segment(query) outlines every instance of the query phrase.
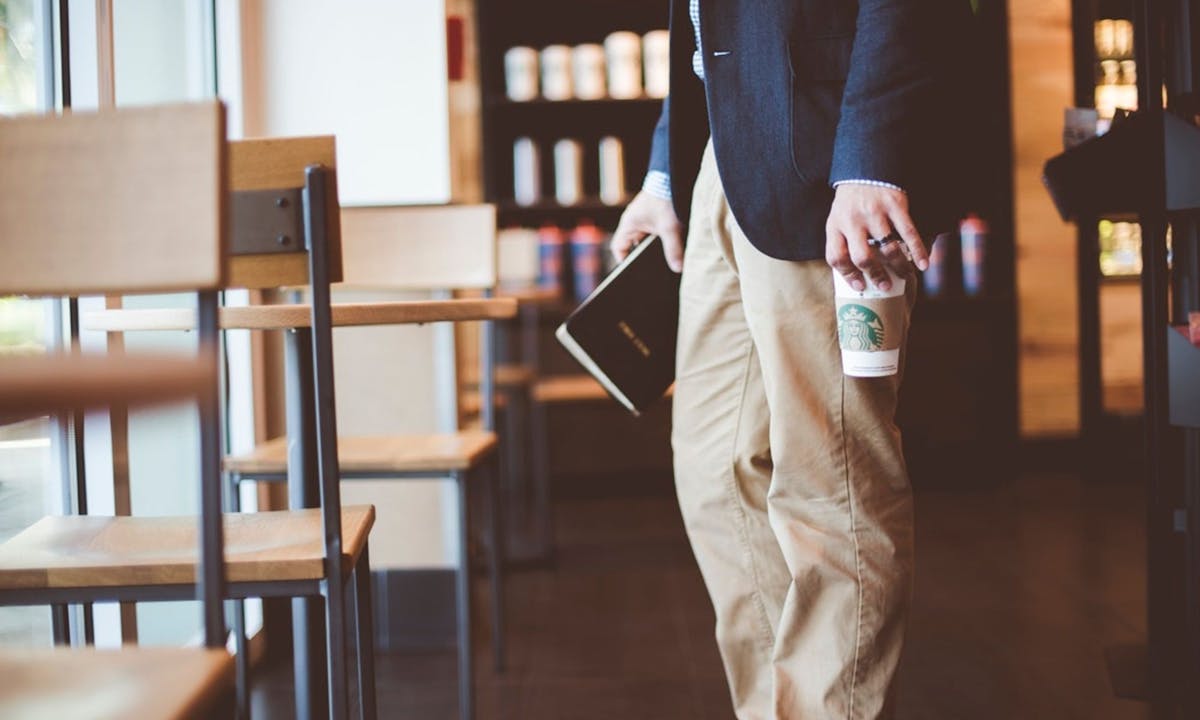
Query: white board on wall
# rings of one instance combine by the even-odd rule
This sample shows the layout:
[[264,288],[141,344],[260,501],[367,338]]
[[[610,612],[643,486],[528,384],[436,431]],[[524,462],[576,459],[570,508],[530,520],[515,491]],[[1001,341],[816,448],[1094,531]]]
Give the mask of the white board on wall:
[[247,128],[255,134],[277,136],[327,134],[337,135],[340,197],[343,205],[449,202],[451,196],[444,0],[262,0],[256,39],[258,43],[261,128]]

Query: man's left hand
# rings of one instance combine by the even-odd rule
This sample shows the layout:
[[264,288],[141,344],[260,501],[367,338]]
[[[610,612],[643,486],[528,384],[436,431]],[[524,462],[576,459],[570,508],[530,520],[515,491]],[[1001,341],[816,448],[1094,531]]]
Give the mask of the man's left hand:
[[[876,286],[886,292],[892,285],[884,264],[890,266],[898,273],[907,272],[909,260],[900,245],[906,245],[913,262],[921,270],[928,268],[928,252],[908,213],[908,200],[905,193],[888,187],[843,182],[835,189],[835,196],[826,226],[826,259],[830,266],[843,275],[851,287],[859,291],[865,290],[864,274]],[[894,232],[902,240],[886,243],[877,249],[867,241],[884,239]]]

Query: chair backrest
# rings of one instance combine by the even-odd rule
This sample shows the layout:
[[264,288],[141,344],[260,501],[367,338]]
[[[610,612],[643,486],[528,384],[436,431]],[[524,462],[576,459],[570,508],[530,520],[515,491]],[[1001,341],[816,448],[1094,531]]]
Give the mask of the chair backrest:
[[218,289],[225,281],[226,156],[225,113],[220,102],[209,102],[54,116],[30,116],[0,120],[0,294],[55,295],[157,292]]
[[[327,195],[327,248],[331,280],[335,282],[342,278],[342,257],[337,206],[336,178],[336,145],[334,136],[254,139],[230,142],[229,151],[230,189],[237,205],[239,197],[269,191],[292,191],[306,187],[306,168],[317,164],[326,168],[334,182]],[[232,234],[234,238],[230,268],[229,286],[256,289],[302,286],[309,283],[308,262],[301,237],[289,237],[290,243],[284,252],[254,253],[247,254],[239,250],[238,241],[247,228],[238,227],[242,219],[235,214]],[[293,217],[302,220],[302,207],[282,208]],[[249,231],[261,232],[260,224]]]
[[457,290],[493,288],[497,283],[496,216],[494,205],[464,205],[359,207],[342,209],[343,285],[347,287],[399,290]]

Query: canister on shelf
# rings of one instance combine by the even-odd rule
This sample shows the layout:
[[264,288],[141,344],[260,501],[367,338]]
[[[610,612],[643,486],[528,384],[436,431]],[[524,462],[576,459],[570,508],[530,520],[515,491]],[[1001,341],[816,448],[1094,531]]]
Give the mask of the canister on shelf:
[[510,48],[505,54],[504,61],[505,70],[506,92],[508,99],[515,101],[527,101],[535,99],[538,94],[538,52],[532,48],[520,46]]
[[583,199],[583,152],[582,145],[578,140],[570,139],[564,139],[557,142],[554,147],[555,183],[555,196],[558,203],[565,206],[577,205]]
[[650,97],[657,98],[666,98],[669,91],[669,32],[665,30],[653,30],[644,35],[642,41],[642,52],[643,56],[646,94]]
[[552,45],[544,48],[541,52],[541,70],[542,96],[549,100],[567,100],[572,98],[573,94],[571,71],[571,49],[565,45]]
[[1128,19],[1119,19],[1113,21],[1113,54],[1118,57],[1128,57],[1133,54],[1134,44],[1134,30],[1132,22]]
[[538,146],[531,138],[521,137],[514,142],[513,159],[514,174],[513,179],[514,201],[520,206],[530,206],[535,204],[542,198],[540,152]]
[[1094,28],[1094,43],[1096,54],[1099,59],[1113,58],[1115,45],[1115,29],[1114,20],[1105,18],[1095,21]]
[[630,99],[642,96],[642,76],[641,37],[635,33],[626,31],[620,31],[609,34],[604,43],[608,74],[608,90],[611,97],[619,99]]
[[986,242],[988,227],[985,221],[971,213],[960,224],[959,232],[962,258],[963,288],[966,295],[975,296],[982,294],[985,288]]
[[612,136],[608,136],[601,139],[599,146],[599,163],[600,197],[603,202],[608,205],[618,205],[625,201],[626,196],[624,158],[623,145],[619,138]]
[[605,56],[603,47],[598,44],[583,44],[574,47],[571,52],[571,65],[574,96],[579,99],[591,100],[604,98],[606,94],[605,65]]
[[539,283],[540,271],[539,233],[535,230],[529,228],[513,227],[500,230],[497,234],[497,271],[499,284],[503,287],[516,288],[525,288]]
[[539,262],[538,285],[542,289],[558,293],[562,293],[564,237],[562,230],[553,224],[545,224],[538,231],[538,246]]
[[583,218],[572,232],[570,240],[573,272],[573,285],[576,300],[582,302],[596,289],[602,276],[603,262],[603,254],[605,250],[605,235],[589,220]]

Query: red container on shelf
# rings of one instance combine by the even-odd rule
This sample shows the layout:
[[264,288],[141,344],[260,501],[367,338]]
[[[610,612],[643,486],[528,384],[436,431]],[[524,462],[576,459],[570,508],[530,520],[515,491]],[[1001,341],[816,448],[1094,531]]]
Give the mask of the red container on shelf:
[[597,288],[602,276],[606,236],[591,220],[583,219],[570,235],[575,298],[579,301],[583,301]]
[[985,279],[986,241],[988,230],[987,223],[974,214],[970,214],[960,224],[960,244],[961,248],[963,289],[966,295],[971,296],[979,295],[984,291]]
[[563,231],[555,225],[549,223],[542,226],[538,231],[539,265],[538,284],[541,289],[562,293],[563,257],[565,241]]
[[928,297],[938,297],[943,293],[945,286],[947,246],[951,239],[951,234],[943,234],[936,237],[929,248],[929,263],[921,278],[925,292]]

